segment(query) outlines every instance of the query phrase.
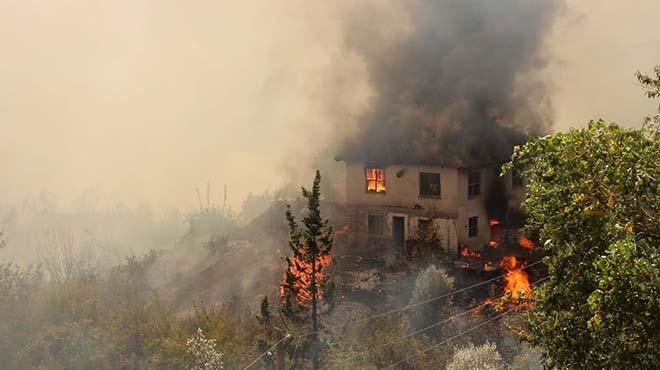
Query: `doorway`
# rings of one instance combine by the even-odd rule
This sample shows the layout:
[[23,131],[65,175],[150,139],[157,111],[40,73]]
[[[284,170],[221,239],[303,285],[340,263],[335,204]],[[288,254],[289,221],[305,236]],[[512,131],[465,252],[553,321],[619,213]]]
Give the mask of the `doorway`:
[[405,218],[400,216],[393,216],[392,221],[392,240],[396,247],[404,248],[405,239]]

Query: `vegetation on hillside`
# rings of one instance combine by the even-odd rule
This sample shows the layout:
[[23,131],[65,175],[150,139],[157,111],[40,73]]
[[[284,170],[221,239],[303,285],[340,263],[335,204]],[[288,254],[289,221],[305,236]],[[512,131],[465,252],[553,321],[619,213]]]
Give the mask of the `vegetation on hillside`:
[[[527,215],[527,232],[539,234],[550,278],[537,293],[537,305],[525,316],[528,327],[526,339],[546,352],[547,364],[561,368],[582,369],[648,369],[657,365],[660,354],[660,291],[660,160],[660,124],[656,116],[647,118],[641,129],[628,129],[600,120],[591,122],[585,128],[543,137],[515,150],[510,168],[515,168],[528,182],[526,199],[522,206]],[[660,85],[660,68],[655,68],[656,78],[639,75],[640,82],[648,88],[648,97],[657,98]]]

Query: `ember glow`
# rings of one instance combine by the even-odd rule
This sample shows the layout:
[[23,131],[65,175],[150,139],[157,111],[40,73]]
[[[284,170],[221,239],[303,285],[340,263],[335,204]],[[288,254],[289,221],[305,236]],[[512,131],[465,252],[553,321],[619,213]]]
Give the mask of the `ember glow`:
[[536,247],[535,243],[523,235],[520,235],[519,240],[519,245],[523,248],[528,250],[532,250]]
[[[307,288],[311,286],[312,269],[312,265],[311,261],[306,261],[300,258],[298,258],[293,261],[293,265],[291,272],[295,277],[294,286],[298,292],[296,298],[298,302],[303,305],[310,305],[311,303],[312,297]],[[323,279],[323,268],[327,266],[332,262],[332,258],[329,254],[316,260],[316,283],[318,288]],[[284,284],[287,277],[285,272],[280,284],[280,297],[284,297],[285,293],[284,288]],[[322,298],[324,292],[319,287],[318,292],[318,298]]]
[[490,227],[491,239],[488,245],[492,248],[496,248],[500,245],[500,241],[502,237],[501,223],[500,222],[497,218],[493,217],[494,218],[490,218],[489,223]]
[[374,192],[386,192],[385,179],[385,170],[377,168],[367,168],[366,171],[367,187],[367,191]]
[[347,225],[343,225],[335,230],[333,234],[336,236],[342,235],[349,231],[349,226]]
[[523,298],[527,298],[532,297],[532,292],[527,273],[522,268],[527,264],[517,259],[515,256],[506,256],[500,262],[500,266],[505,272],[505,277],[506,285],[504,291],[506,293],[511,293],[512,298],[517,300]]
[[463,245],[460,252],[461,256],[466,257],[472,257],[479,258],[481,257],[480,253],[475,251],[471,251],[467,246]]

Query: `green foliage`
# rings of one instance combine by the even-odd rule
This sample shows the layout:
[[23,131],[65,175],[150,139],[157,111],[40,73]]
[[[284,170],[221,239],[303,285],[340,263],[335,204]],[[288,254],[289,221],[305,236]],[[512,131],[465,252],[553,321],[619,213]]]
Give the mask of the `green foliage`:
[[[38,268],[20,268],[11,264],[0,264],[0,367],[14,369],[190,369],[199,358],[190,353],[187,341],[191,338],[198,338],[197,331],[202,328],[205,341],[197,340],[199,345],[213,341],[222,352],[224,365],[230,368],[238,368],[257,356],[256,339],[263,336],[263,330],[255,318],[248,311],[234,305],[223,305],[211,307],[197,307],[190,313],[176,315],[148,284],[149,270],[159,256],[156,251],[141,257],[132,257],[96,279],[57,281],[44,281]],[[206,355],[214,355],[213,351],[205,351]],[[209,348],[197,345],[197,349]]]
[[[415,336],[406,336],[414,330],[405,319],[395,318],[381,318],[370,322],[366,325],[352,329],[349,335],[334,343],[329,360],[332,364],[334,369],[383,369],[395,363],[400,363],[394,368],[399,369],[433,370],[444,368],[451,355],[452,349],[451,344],[440,346],[422,354],[421,352],[435,343],[433,338],[422,334]],[[399,362],[409,357],[412,357],[405,362]]]
[[208,241],[204,243],[204,247],[213,255],[218,255],[228,251],[228,238],[224,235],[219,234],[211,237]]
[[443,243],[443,239],[438,226],[432,221],[432,220],[426,225],[419,227],[413,237],[410,249],[410,257],[415,260],[422,261],[432,261],[437,260],[445,253],[445,249],[442,247]]
[[501,355],[497,351],[495,344],[491,343],[486,343],[479,346],[474,346],[471,342],[469,344],[456,350],[453,355],[446,369],[449,370],[498,370],[503,368],[503,363]]
[[[654,68],[655,76],[643,74],[638,71],[636,74],[637,80],[641,83],[645,90],[645,94],[648,98],[653,99],[660,98],[660,65]],[[660,123],[660,115],[655,115],[653,116],[649,116],[644,119],[645,123],[653,122]],[[658,110],[660,113],[660,103],[658,106]]]
[[286,216],[289,225],[290,235],[289,245],[292,255],[285,258],[287,265],[284,280],[281,285],[281,311],[286,317],[299,324],[308,323],[315,334],[309,336],[309,340],[305,345],[313,360],[313,368],[318,368],[318,355],[320,350],[319,335],[322,304],[324,304],[326,313],[330,311],[334,304],[334,283],[330,274],[324,273],[331,259],[330,252],[334,243],[332,236],[333,229],[328,220],[321,217],[320,208],[320,189],[321,175],[317,170],[311,192],[302,187],[302,194],[308,201],[307,213],[302,220],[302,227],[298,225],[289,207],[287,207]]
[[31,318],[32,307],[31,302],[33,295],[37,292],[43,281],[42,275],[38,267],[21,268],[11,263],[0,263],[0,364],[11,364],[16,355],[29,339],[30,333],[34,331],[36,324]]
[[[442,269],[434,265],[431,265],[419,273],[416,279],[415,284],[409,304],[414,305],[453,291],[454,283],[454,279],[450,276]],[[416,329],[424,328],[449,316],[449,310],[451,307],[451,296],[444,299],[440,299],[427,303],[421,304],[410,309],[406,312],[408,320],[411,326]],[[439,334],[440,330],[447,331],[446,327],[435,329],[429,331],[434,333]]]
[[660,161],[660,135],[656,124],[650,123],[638,130],[628,129],[601,121],[591,121],[587,128],[543,137],[515,150],[512,163],[505,170],[513,167],[528,180],[527,195],[522,206],[527,215],[527,232],[539,234],[551,278],[536,292],[537,304],[526,316],[529,331],[527,339],[544,350],[550,364],[563,368],[586,369],[648,369],[657,364],[660,347],[658,320],[660,316],[660,268]]

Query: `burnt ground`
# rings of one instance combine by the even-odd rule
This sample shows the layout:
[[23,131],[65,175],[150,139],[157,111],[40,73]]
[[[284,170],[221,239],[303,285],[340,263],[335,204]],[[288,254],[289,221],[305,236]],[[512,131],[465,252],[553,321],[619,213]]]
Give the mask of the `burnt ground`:
[[[402,306],[408,303],[418,273],[431,262],[413,261],[402,261],[394,266],[388,265],[388,251],[383,249],[339,254],[335,258],[337,271],[336,278],[340,303],[355,302],[370,306],[377,310]],[[527,250],[514,243],[503,243],[496,248],[483,249],[479,258],[470,257],[448,256],[432,262],[446,271],[455,279],[455,289],[458,290],[499,276],[504,273],[498,266],[502,257],[514,255],[528,265],[537,261],[542,257],[539,253]],[[489,297],[499,296],[503,291],[504,279],[498,279],[490,283],[484,284],[453,296],[454,303],[458,306],[468,307],[476,301],[481,301]],[[546,272],[542,264],[537,264],[525,270],[531,283],[545,276]],[[484,268],[487,263],[490,267]]]
[[[266,295],[275,303],[277,299],[278,284],[285,267],[283,258],[287,251],[288,228],[283,215],[287,206],[282,203],[274,206],[236,233],[232,242],[224,249],[199,261],[189,273],[176,277],[170,286],[175,288],[175,300],[182,309],[193,304],[214,303],[230,299],[243,301],[256,309],[259,300]],[[333,274],[337,285],[337,303],[342,306],[363,305],[376,312],[402,306],[408,303],[418,272],[429,264],[418,261],[395,261],[393,251],[386,246],[367,250],[350,247],[345,234],[335,236],[337,244],[332,253],[335,261]],[[538,253],[521,248],[514,237],[503,237],[497,248],[488,247],[480,251],[481,258],[448,256],[435,263],[446,270],[455,280],[455,289],[461,289],[501,275],[499,264],[501,257],[513,255],[530,263],[537,261],[540,257]],[[454,304],[465,308],[478,301],[501,294],[503,287],[503,278],[453,296]],[[332,216],[340,221],[334,226],[341,226],[343,209],[338,205],[329,203],[324,210],[324,217]],[[531,283],[546,275],[541,263],[526,270]],[[292,208],[300,215],[303,208],[301,204],[295,204]],[[483,269],[488,262],[493,270]]]

